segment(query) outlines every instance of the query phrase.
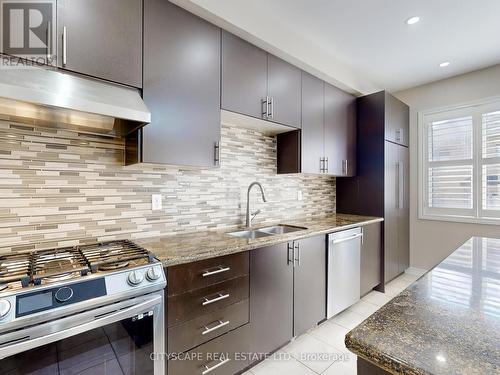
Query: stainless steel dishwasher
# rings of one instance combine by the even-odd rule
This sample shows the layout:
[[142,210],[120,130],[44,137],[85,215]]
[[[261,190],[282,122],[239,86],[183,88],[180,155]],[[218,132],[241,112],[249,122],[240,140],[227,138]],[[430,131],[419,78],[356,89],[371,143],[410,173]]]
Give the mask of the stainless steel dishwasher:
[[363,233],[361,228],[355,228],[353,229],[336,232],[328,235],[328,247],[327,262],[328,266],[327,281],[327,318],[330,318],[354,304],[360,299],[360,262],[362,239]]

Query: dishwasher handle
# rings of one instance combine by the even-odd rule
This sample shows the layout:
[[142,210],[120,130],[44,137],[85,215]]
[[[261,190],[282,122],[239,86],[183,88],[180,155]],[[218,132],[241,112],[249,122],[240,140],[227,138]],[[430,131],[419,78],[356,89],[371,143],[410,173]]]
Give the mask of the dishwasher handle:
[[363,237],[363,233],[362,232],[351,236],[343,238],[337,239],[332,240],[331,242],[333,245],[341,243],[348,241],[350,241],[361,237],[361,238]]

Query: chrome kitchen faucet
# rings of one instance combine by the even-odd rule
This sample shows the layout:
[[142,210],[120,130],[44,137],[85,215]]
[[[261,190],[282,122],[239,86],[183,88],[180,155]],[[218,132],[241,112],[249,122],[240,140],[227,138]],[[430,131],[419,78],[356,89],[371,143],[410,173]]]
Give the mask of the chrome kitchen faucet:
[[254,218],[261,212],[260,210],[250,213],[250,192],[253,186],[255,186],[255,185],[259,187],[261,192],[263,202],[267,202],[264,191],[262,186],[260,182],[255,181],[250,184],[247,191],[247,197],[246,218],[246,227],[249,228],[251,227],[251,223]]

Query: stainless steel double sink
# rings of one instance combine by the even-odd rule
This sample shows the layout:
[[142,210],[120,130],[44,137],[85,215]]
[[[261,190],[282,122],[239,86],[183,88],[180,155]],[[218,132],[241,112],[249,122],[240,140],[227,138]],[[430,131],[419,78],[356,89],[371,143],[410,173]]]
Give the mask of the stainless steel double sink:
[[304,227],[293,226],[287,225],[277,225],[275,226],[271,226],[253,230],[244,230],[226,233],[231,236],[250,239],[254,239],[276,235],[290,233],[308,229]]

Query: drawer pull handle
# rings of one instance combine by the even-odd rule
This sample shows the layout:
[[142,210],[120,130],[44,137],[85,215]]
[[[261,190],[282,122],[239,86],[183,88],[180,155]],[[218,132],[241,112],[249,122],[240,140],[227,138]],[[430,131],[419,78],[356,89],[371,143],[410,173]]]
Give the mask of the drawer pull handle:
[[206,326],[204,327],[205,329],[202,333],[202,335],[205,335],[212,332],[217,330],[225,326],[229,325],[230,321],[226,321],[218,320],[217,323],[219,323],[215,326],[210,328]]
[[220,301],[225,299],[229,297],[230,295],[229,293],[227,294],[218,293],[218,297],[211,299],[207,299],[209,298],[205,297],[203,302],[202,303],[203,307],[204,306]]
[[215,270],[211,271],[207,271],[202,274],[203,277],[206,277],[214,275],[221,273],[226,272],[230,270],[230,267],[226,267],[220,266]]
[[215,365],[211,367],[204,365],[205,369],[202,373],[202,375],[206,375],[230,361],[230,358],[225,358],[227,359],[222,360],[218,363]]

